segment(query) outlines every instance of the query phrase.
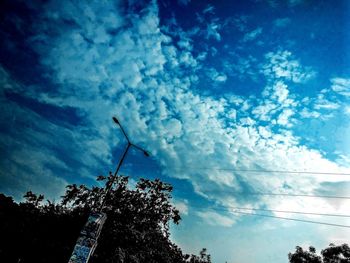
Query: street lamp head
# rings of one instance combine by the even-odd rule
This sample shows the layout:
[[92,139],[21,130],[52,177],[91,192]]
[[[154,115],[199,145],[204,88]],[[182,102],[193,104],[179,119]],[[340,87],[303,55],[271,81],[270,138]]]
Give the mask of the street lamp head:
[[120,124],[117,118],[116,117],[112,117],[113,121],[117,124],[120,125]]
[[150,155],[147,151],[136,145],[130,142],[130,141],[122,126],[116,117],[113,116],[112,118],[115,123],[119,126],[125,137],[128,142],[128,149],[131,145],[132,146],[143,152],[143,154],[147,157],[151,156]]

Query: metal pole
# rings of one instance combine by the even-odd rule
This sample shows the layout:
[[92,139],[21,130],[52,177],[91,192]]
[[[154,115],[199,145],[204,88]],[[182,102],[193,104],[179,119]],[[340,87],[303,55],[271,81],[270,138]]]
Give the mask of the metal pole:
[[127,135],[119,121],[116,117],[114,117],[112,118],[115,123],[119,126],[123,133],[125,138],[127,139],[128,143],[130,143],[130,141]]
[[83,228],[77,241],[75,246],[71,257],[68,263],[88,263],[88,262],[97,246],[97,240],[102,229],[104,223],[106,219],[106,214],[102,212],[102,210],[114,184],[120,169],[131,146],[143,152],[145,156],[149,156],[148,152],[140,147],[131,143],[126,133],[117,118],[113,117],[113,121],[119,126],[122,131],[124,136],[128,143],[126,148],[119,162],[111,180],[110,184],[106,186],[106,193],[103,199],[99,212],[90,214],[88,221]]
[[108,185],[106,189],[106,193],[104,197],[103,201],[100,208],[100,210],[101,212],[107,199],[115,181],[117,177],[117,175],[121,166],[122,165],[128,151],[132,145],[129,141],[128,144],[122,156],[122,157],[119,162],[117,167],[110,184]]

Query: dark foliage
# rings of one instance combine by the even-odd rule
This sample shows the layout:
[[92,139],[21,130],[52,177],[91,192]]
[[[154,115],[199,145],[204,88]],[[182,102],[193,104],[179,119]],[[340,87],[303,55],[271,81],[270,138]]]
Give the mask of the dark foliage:
[[347,244],[339,245],[341,246],[336,246],[333,244],[329,244],[331,245],[327,248],[322,250],[321,253],[323,258],[323,262],[326,263],[350,263],[350,248]]
[[294,253],[289,253],[288,258],[289,256],[289,262],[292,263],[306,263],[304,262],[313,263],[322,263],[321,257],[316,254],[316,251],[314,247],[309,247],[309,250],[305,250],[297,245],[296,250]]
[[184,257],[189,261],[186,262],[193,263],[210,263],[211,261],[211,257],[208,253],[207,255],[207,251],[204,247],[200,252],[200,254],[199,256],[193,255],[190,256],[188,255]]
[[[191,255],[183,255],[182,251],[169,240],[169,222],[178,224],[181,218],[178,211],[170,203],[172,186],[159,180],[152,181],[141,179],[133,190],[128,188],[128,177],[119,176],[111,193],[107,197],[102,186],[89,188],[83,185],[68,185],[66,193],[59,204],[54,204],[48,201],[43,204],[44,197],[28,192],[25,196],[26,202],[17,204],[11,198],[0,194],[0,262],[34,262],[67,263],[79,233],[85,223],[90,212],[99,211],[105,195],[106,197],[103,210],[108,215],[95,252],[90,262],[95,263],[107,262],[112,263],[136,263],[141,262],[158,263],[179,263],[183,262],[202,263],[211,263],[210,257],[204,248],[199,256]],[[111,184],[112,174],[106,177],[100,175],[97,180],[104,181],[106,185]]]
[[77,209],[69,211],[60,206],[49,203],[43,206],[39,206],[38,199],[34,200],[30,199],[25,203],[16,204],[11,198],[0,194],[0,262],[12,263],[13,262],[54,262],[68,262],[69,257],[81,227],[83,226],[87,218],[88,212]]
[[335,244],[330,244],[328,248],[321,250],[321,256],[317,255],[316,251],[314,247],[309,247],[309,250],[303,250],[301,247],[297,246],[295,252],[288,255],[290,263],[350,263],[350,250],[349,245],[345,244],[338,246],[333,245]]

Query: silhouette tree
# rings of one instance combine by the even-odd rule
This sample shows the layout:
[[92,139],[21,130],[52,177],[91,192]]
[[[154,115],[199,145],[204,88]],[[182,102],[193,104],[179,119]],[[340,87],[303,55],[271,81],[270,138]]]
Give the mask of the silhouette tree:
[[211,263],[211,257],[208,253],[207,255],[207,251],[204,247],[200,252],[200,254],[199,256],[193,255],[190,256],[192,257],[188,257],[188,262],[191,263]]
[[321,250],[322,257],[316,254],[316,251],[314,247],[309,247],[309,251],[303,249],[297,245],[295,253],[288,253],[289,261],[291,263],[306,263],[304,262],[311,263],[350,263],[350,247],[346,244],[335,246],[334,244],[330,244],[328,248]]
[[0,194],[0,262],[13,263],[33,262],[42,263],[46,262],[59,263],[67,262],[78,235],[87,218],[88,213],[77,209],[73,210],[68,210],[60,205],[50,203],[42,204],[42,201],[35,198],[30,194],[26,194],[30,199],[27,198],[27,202],[18,204],[14,202],[12,198]]
[[346,244],[344,244],[337,246],[331,243],[328,248],[322,250],[321,253],[323,258],[323,262],[326,263],[350,263],[350,249],[348,245]]
[[315,248],[310,246],[309,249],[310,250],[305,250],[297,245],[296,250],[294,253],[289,253],[288,258],[289,256],[289,262],[292,263],[306,263],[304,262],[313,263],[322,263],[321,257],[316,254],[316,252]]
[[[179,247],[170,241],[169,223],[178,224],[181,219],[179,211],[170,204],[172,186],[159,180],[140,179],[133,190],[128,185],[128,177],[118,176],[114,187],[107,197],[105,193],[105,187],[88,187],[84,185],[68,185],[60,203],[44,202],[44,196],[28,192],[25,196],[25,203],[16,204],[11,198],[0,194],[0,262],[38,262],[67,263],[80,232],[87,219],[89,213],[99,211],[104,202],[103,212],[107,214],[107,218],[98,241],[98,245],[90,263],[111,262],[121,262],[180,263],[184,262],[203,263],[210,263],[210,257],[204,249],[199,256],[193,255],[184,255]],[[99,176],[98,180],[104,182],[105,186],[109,186],[112,181],[112,173],[107,176]]]
[[[107,219],[103,228],[97,248],[91,261],[92,263],[103,262],[181,262],[183,256],[180,250],[177,246],[170,242],[169,224],[172,220],[177,225],[181,219],[178,211],[170,203],[172,186],[157,179],[153,181],[142,179],[138,182],[134,190],[128,189],[128,177],[118,176],[116,182],[116,186],[107,197],[105,201],[104,211],[107,215]],[[67,191],[70,198],[63,201],[79,206],[83,204],[88,206],[93,211],[99,211],[102,200],[101,198],[103,189],[95,187],[91,190],[85,187],[74,188]],[[106,180],[106,186],[111,182],[112,177],[111,173],[108,178],[98,178],[101,180]]]

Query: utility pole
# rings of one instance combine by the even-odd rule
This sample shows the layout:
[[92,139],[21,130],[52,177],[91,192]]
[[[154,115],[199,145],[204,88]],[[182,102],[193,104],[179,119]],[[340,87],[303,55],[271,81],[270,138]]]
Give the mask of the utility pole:
[[132,143],[126,133],[122,126],[116,117],[113,117],[113,120],[117,126],[118,125],[127,141],[127,145],[123,154],[121,158],[113,175],[111,183],[106,186],[105,193],[101,206],[100,211],[95,213],[90,214],[87,222],[81,231],[78,239],[75,246],[70,259],[68,263],[87,263],[93,254],[95,249],[97,246],[97,241],[101,231],[104,223],[108,216],[102,211],[113,187],[119,171],[130,148],[133,147],[138,150],[143,152],[145,156],[149,157],[149,153],[142,148]]

